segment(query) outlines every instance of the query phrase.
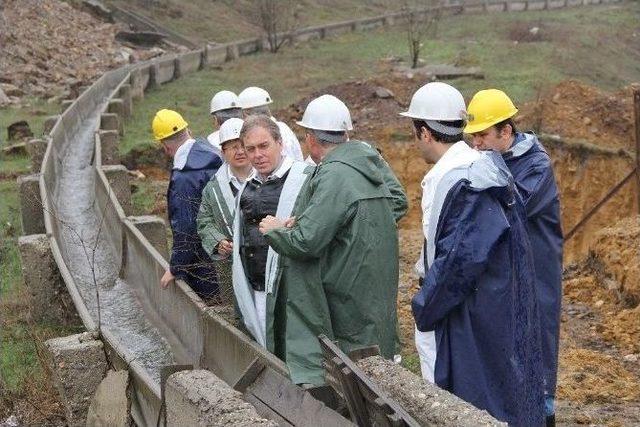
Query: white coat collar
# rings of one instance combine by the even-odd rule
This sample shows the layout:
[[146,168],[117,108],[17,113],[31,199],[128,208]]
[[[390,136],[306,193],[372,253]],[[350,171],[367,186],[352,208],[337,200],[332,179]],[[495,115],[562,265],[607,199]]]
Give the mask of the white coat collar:
[[173,162],[173,170],[182,170],[185,166],[190,152],[196,140],[192,138],[182,144],[177,150],[174,157]]

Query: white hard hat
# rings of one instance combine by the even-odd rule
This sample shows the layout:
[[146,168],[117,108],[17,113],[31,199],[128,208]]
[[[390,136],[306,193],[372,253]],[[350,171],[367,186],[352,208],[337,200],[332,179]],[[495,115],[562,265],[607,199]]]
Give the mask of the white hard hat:
[[217,111],[235,108],[241,108],[240,101],[239,97],[234,93],[227,90],[223,90],[216,93],[212,98],[210,102],[210,113],[213,113]]
[[247,109],[267,105],[273,103],[272,99],[267,91],[261,88],[257,87],[247,87],[239,94],[240,104],[243,109]]
[[328,131],[349,131],[353,129],[350,113],[346,105],[335,96],[325,94],[311,101],[306,108],[301,121],[296,122],[298,125],[310,129]]
[[400,113],[400,115],[411,118],[420,120],[451,121],[464,120],[466,116],[466,108],[464,99],[461,93],[452,86],[441,82],[432,82],[423,86],[414,93],[408,111]]
[[232,140],[239,139],[241,130],[243,126],[244,120],[237,118],[230,118],[223,123],[220,127],[219,132],[219,137],[220,145]]

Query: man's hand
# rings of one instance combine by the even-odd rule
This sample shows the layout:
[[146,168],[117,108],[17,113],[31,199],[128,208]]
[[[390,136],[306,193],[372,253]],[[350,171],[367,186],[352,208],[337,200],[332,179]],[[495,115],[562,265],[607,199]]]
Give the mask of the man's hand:
[[175,277],[171,272],[170,270],[166,270],[166,271],[162,277],[160,282],[162,289],[166,289],[173,280],[174,282]]
[[259,231],[264,234],[273,229],[286,227],[286,221],[288,221],[290,218],[286,220],[282,221],[275,217],[270,215],[263,218],[259,225]]
[[219,242],[218,247],[218,253],[221,255],[227,256],[231,254],[233,250],[233,243],[228,240],[224,239]]
[[295,224],[296,220],[296,217],[294,216],[289,218],[284,221],[284,226],[288,228],[292,228]]

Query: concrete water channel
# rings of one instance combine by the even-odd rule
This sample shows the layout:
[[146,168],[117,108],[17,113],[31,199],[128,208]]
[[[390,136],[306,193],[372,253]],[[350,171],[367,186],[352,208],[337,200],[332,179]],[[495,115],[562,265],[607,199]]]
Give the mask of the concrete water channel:
[[[131,110],[132,100],[144,96],[145,90],[206,66],[216,65],[260,50],[264,40],[254,39],[223,45],[208,45],[201,49],[107,72],[68,107],[58,119],[50,132],[39,178],[40,195],[47,237],[52,254],[79,315],[88,330],[99,331],[112,363],[129,370],[131,388],[131,413],[137,425],[155,425],[163,418],[162,381],[163,368],[177,365],[208,370],[225,383],[241,392],[243,398],[257,409],[259,414],[284,425],[326,425],[350,425],[350,421],[315,398],[322,395],[325,401],[333,400],[322,393],[311,393],[291,383],[285,365],[208,307],[181,281],[163,291],[159,286],[159,279],[168,266],[160,248],[154,247],[138,227],[139,223],[126,212],[127,201],[121,197],[129,191],[126,170],[120,166],[120,183],[108,179],[113,166],[103,165],[102,131],[121,132],[123,120]],[[401,17],[397,14],[299,30],[295,37],[300,40],[326,37],[331,34],[389,25]],[[463,425],[461,416],[473,423],[488,415],[452,396],[449,404],[442,400],[442,390],[413,377],[422,386],[420,395],[434,396],[447,412],[451,423]],[[405,407],[422,407],[425,398],[412,395],[401,398]],[[424,415],[429,424],[448,425],[447,417]],[[394,366],[379,369],[379,379],[393,377]],[[373,395],[373,401],[386,411],[385,406]],[[333,392],[334,407],[339,395]],[[495,425],[489,416],[487,425]]]

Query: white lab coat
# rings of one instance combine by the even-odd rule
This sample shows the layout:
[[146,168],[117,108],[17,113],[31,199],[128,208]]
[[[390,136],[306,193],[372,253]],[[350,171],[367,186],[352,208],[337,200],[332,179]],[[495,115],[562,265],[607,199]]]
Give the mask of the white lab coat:
[[[429,226],[429,219],[431,215],[431,210],[437,186],[444,175],[451,170],[457,167],[470,164],[480,156],[480,153],[470,147],[463,141],[459,141],[451,146],[448,150],[424,177],[421,184],[423,190],[421,203],[422,213],[423,237],[427,238]],[[421,332],[415,327],[415,344],[420,358],[421,370],[423,378],[432,383],[434,382],[434,375],[437,350],[436,347],[435,332]],[[424,255],[424,246],[415,265],[416,272],[420,277],[424,278],[425,274]]]

